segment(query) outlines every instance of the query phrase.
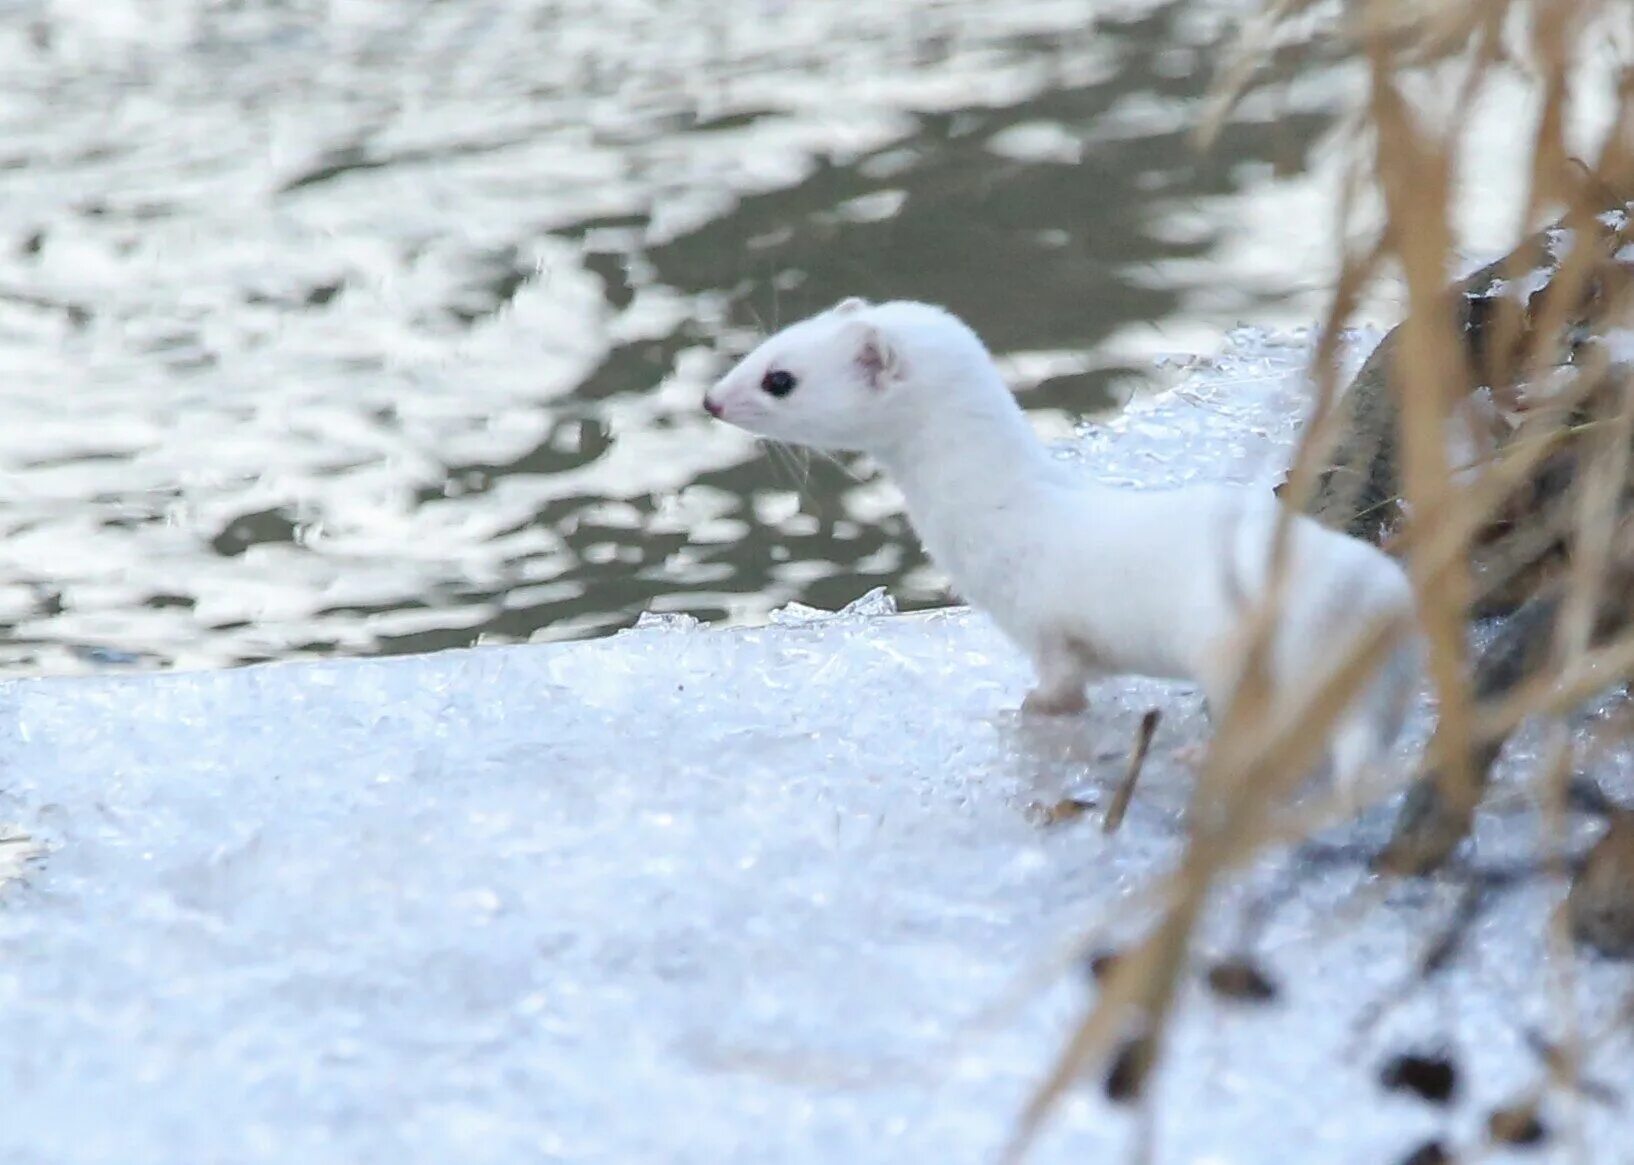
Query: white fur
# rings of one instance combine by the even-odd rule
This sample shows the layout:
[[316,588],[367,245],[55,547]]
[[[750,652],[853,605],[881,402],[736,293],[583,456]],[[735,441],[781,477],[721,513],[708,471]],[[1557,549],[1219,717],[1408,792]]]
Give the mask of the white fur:
[[[1140,492],[1092,484],[1048,455],[973,330],[941,308],[916,303],[847,301],[768,338],[710,390],[705,405],[728,422],[769,437],[824,449],[866,452],[878,460],[902,489],[912,523],[927,549],[965,597],[984,611],[1033,659],[1040,680],[1023,709],[1056,714],[1082,709],[1085,685],[1098,676],[1122,673],[1196,681],[1218,713],[1229,700],[1241,664],[1236,645],[1247,607],[1264,589],[1278,505],[1270,492],[1214,485]],[[1400,567],[1378,549],[1298,516],[1292,530],[1290,570],[1272,642],[1271,679],[1278,695],[1308,689],[1376,619],[1411,619],[1411,590]],[[1340,719],[1330,757],[1342,781],[1380,758],[1398,733],[1416,662],[1412,637]],[[780,399],[763,390],[763,377],[776,370],[795,375],[797,387]]]

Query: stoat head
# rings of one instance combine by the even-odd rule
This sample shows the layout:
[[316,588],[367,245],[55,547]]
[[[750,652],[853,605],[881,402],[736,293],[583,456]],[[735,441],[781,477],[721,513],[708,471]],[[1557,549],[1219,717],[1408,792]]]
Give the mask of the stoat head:
[[956,406],[959,393],[990,392],[998,380],[985,347],[966,325],[940,307],[903,301],[877,304],[854,297],[768,337],[707,391],[703,405],[712,415],[759,435],[827,450],[876,452],[933,420],[937,410]]

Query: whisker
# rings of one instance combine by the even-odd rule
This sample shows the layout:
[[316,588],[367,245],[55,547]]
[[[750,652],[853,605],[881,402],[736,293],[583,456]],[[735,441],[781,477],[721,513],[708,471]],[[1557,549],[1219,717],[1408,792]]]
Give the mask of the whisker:
[[827,451],[812,448],[807,450],[809,454],[817,456],[837,468],[852,481],[860,483],[863,479],[851,466],[836,455]]
[[758,443],[764,451],[767,459],[774,469],[774,477],[781,475],[784,470],[784,466],[778,455],[778,450],[775,444],[769,440],[762,438]]
[[798,469],[787,446],[768,438],[762,438],[761,443],[768,452],[768,459],[774,467],[774,473],[779,476],[787,477],[791,485],[798,491],[802,486]]
[[808,447],[800,446],[791,446],[785,443],[780,443],[795,469],[797,492],[802,492],[809,486],[810,472],[810,451]]

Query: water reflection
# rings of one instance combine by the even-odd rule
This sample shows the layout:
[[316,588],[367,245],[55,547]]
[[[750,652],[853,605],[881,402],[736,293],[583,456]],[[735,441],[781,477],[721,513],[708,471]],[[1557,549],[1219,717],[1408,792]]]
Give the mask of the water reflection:
[[[727,350],[846,294],[930,298],[953,306],[990,339],[1045,424],[1105,409],[1141,383],[1153,344],[1181,349],[1234,318],[1274,319],[1298,282],[1240,266],[1244,196],[1299,168],[1324,122],[1272,84],[1207,157],[1186,139],[1231,5],[1018,3],[895,1],[869,9],[742,0],[657,5],[486,0],[351,7],[314,18],[274,0],[166,5],[162,20],[137,0],[81,7],[1,0],[0,63],[12,79],[0,121],[0,666],[26,671],[232,662],[325,653],[376,653],[594,633],[630,623],[643,608],[747,619],[791,599],[832,607],[886,584],[905,608],[945,601],[882,486],[858,464],[788,463],[700,413],[696,402]],[[1289,223],[1285,273],[1322,244],[1315,224]]]

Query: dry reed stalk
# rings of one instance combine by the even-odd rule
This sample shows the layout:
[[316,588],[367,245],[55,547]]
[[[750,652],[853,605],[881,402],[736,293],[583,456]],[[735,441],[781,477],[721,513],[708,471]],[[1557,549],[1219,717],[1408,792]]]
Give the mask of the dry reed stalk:
[[[1460,498],[1444,441],[1455,399],[1466,396],[1473,384],[1446,287],[1446,263],[1453,249],[1448,212],[1452,150],[1447,140],[1436,141],[1421,130],[1398,90],[1392,56],[1379,45],[1368,48],[1371,85],[1370,107],[1376,130],[1377,166],[1389,223],[1387,238],[1405,273],[1410,307],[1402,328],[1401,356],[1391,386],[1400,411],[1401,473],[1410,533],[1425,536],[1457,514]],[[1465,631],[1472,593],[1467,567],[1454,566],[1432,578],[1417,555],[1407,561],[1428,646],[1430,675],[1438,700],[1439,717],[1431,752],[1443,777],[1442,796],[1457,814],[1472,811],[1478,795],[1468,753],[1473,702],[1467,676]]]
[[[1476,540],[1500,509],[1565,444],[1586,439],[1573,413],[1594,389],[1586,374],[1557,401],[1539,409],[1472,475],[1450,461],[1444,437],[1456,406],[1481,383],[1504,390],[1536,377],[1561,352],[1566,324],[1578,319],[1596,273],[1596,248],[1574,247],[1537,304],[1499,302],[1481,351],[1468,350],[1463,312],[1446,280],[1453,249],[1449,202],[1461,126],[1492,70],[1507,63],[1506,29],[1529,18],[1527,53],[1543,94],[1523,221],[1530,229],[1553,207],[1566,204],[1566,225],[1587,238],[1605,190],[1630,189],[1634,166],[1634,70],[1622,79],[1620,119],[1587,175],[1575,169],[1565,145],[1573,68],[1602,6],[1592,0],[1367,0],[1352,7],[1342,35],[1367,66],[1366,129],[1372,133],[1371,169],[1364,181],[1382,196],[1387,226],[1377,243],[1346,251],[1313,366],[1316,402],[1284,490],[1290,514],[1310,500],[1342,425],[1336,368],[1341,328],[1386,258],[1398,262],[1408,291],[1408,317],[1388,341],[1392,426],[1407,522],[1403,537],[1441,714],[1430,752],[1442,799],[1466,821],[1481,793],[1484,773],[1471,758],[1531,714],[1563,712],[1610,682],[1634,674],[1634,631],[1606,638],[1599,616],[1605,579],[1628,516],[1629,443],[1634,437],[1632,396],[1598,436],[1576,504],[1575,545],[1561,634],[1552,640],[1551,666],[1481,707],[1474,700],[1465,640],[1475,589],[1469,565]],[[1333,817],[1330,809],[1294,824],[1273,814],[1314,762],[1339,711],[1381,663],[1401,628],[1380,627],[1336,666],[1321,686],[1294,709],[1272,705],[1266,662],[1272,616],[1283,583],[1287,519],[1275,538],[1269,592],[1248,619],[1242,684],[1220,720],[1194,794],[1189,837],[1178,868],[1163,884],[1158,922],[1108,973],[1096,1004],[1072,1032],[1018,1121],[1005,1159],[1019,1160],[1064,1092],[1121,1037],[1135,1031],[1147,1056],[1158,1056],[1194,927],[1216,883],[1269,845],[1285,844]],[[1311,9],[1310,0],[1273,0],[1224,73],[1199,136],[1207,142],[1253,77],[1255,57],[1274,41],[1278,24]],[[1450,67],[1460,80],[1441,129],[1407,98],[1409,74],[1425,66]],[[1571,753],[1555,749],[1544,782],[1562,813]],[[1499,272],[1515,279],[1526,272],[1528,255],[1519,249]],[[1346,223],[1358,199],[1361,179],[1344,187]]]

